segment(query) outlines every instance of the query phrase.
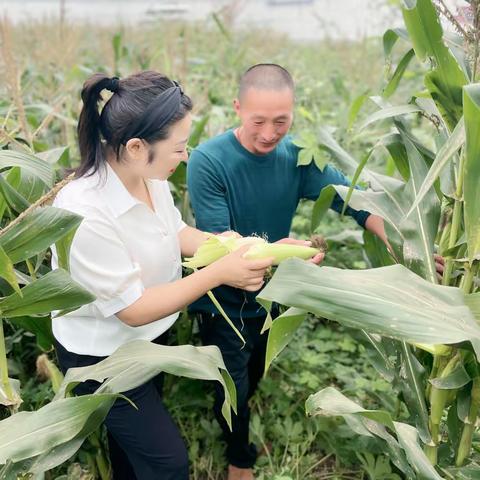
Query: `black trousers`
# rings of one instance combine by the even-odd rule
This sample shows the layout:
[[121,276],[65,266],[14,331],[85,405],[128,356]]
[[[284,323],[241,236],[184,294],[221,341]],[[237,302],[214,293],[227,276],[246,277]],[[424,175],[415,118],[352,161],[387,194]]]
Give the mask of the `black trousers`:
[[263,325],[265,320],[265,316],[240,320],[240,318],[230,318],[244,338],[247,344],[242,348],[242,342],[222,316],[208,313],[201,313],[197,316],[203,345],[216,345],[221,351],[226,367],[233,379],[237,392],[237,415],[232,413],[232,432],[229,428],[221,413],[221,409],[224,398],[223,388],[216,381],[215,390],[215,402],[214,409],[215,415],[222,429],[227,446],[226,454],[229,463],[240,468],[251,468],[255,464],[257,453],[255,445],[249,441],[249,430],[250,412],[248,401],[255,391],[263,374],[264,368],[267,338],[267,334],[260,334]]
[[[107,415],[105,422],[108,434],[109,450],[114,480],[188,480],[189,472],[187,451],[178,429],[164,406],[161,397],[162,393],[163,375],[159,376],[138,387],[122,393],[136,404],[138,411],[127,401],[120,399],[116,401]],[[58,360],[63,373],[70,368],[91,365],[97,363],[107,357],[74,354],[66,350],[60,343],[55,342]],[[77,395],[92,394],[100,384],[90,380],[79,385],[73,390]],[[167,337],[161,336],[153,343],[164,343]]]

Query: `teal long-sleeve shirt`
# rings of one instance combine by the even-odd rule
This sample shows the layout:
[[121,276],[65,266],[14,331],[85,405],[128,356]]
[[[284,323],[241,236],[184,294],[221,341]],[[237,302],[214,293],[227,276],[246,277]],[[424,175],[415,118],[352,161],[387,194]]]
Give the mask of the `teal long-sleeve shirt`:
[[[331,184],[340,185],[350,185],[348,179],[338,170],[328,165],[321,171],[313,162],[309,165],[297,167],[298,147],[294,145],[290,137],[285,137],[271,153],[262,156],[253,154],[244,148],[237,140],[232,129],[203,143],[191,153],[187,166],[187,183],[197,228],[206,232],[219,233],[232,229],[243,236],[259,235],[265,237],[272,242],[288,237],[293,217],[301,199],[316,200],[323,188]],[[254,301],[257,294],[223,286],[213,290],[215,296],[230,317],[251,318],[262,314],[262,308]],[[205,295],[188,308],[193,312],[206,312],[218,314],[217,309]],[[363,228],[369,212],[354,210],[348,207],[346,213],[354,218]],[[340,213],[344,205],[341,197],[336,195],[331,208]]]

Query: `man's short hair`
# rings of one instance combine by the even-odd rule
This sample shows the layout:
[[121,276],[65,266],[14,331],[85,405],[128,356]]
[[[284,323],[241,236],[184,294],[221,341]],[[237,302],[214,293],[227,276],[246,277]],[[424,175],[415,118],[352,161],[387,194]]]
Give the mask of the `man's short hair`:
[[277,90],[289,89],[294,93],[294,83],[293,79],[288,71],[280,65],[271,63],[260,63],[262,64],[257,64],[247,69],[240,78],[239,89],[239,98],[241,98],[249,88],[253,88],[263,90]]

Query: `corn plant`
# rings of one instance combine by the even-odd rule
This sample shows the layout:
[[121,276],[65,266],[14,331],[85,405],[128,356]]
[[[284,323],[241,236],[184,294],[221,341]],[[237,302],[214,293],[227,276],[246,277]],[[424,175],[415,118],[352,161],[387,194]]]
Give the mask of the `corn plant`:
[[[400,38],[410,45],[380,96],[370,98],[378,109],[358,126],[364,130],[379,122],[389,122],[393,129],[379,139],[359,162],[344,150],[325,129],[319,132],[308,159],[303,155],[299,162],[312,161],[316,151],[327,151],[335,163],[353,177],[353,185],[361,179],[368,188],[363,190],[336,186],[326,188],[314,205],[312,227],[318,226],[335,193],[340,194],[348,205],[374,213],[384,218],[391,251],[369,234],[365,234],[365,252],[373,268],[357,271],[312,266],[291,259],[280,265],[272,280],[258,297],[268,310],[274,301],[291,307],[272,324],[269,334],[266,369],[288,343],[308,312],[361,330],[374,355],[374,363],[380,373],[394,385],[409,414],[408,422],[401,422],[388,412],[366,410],[330,386],[307,399],[308,414],[342,416],[356,433],[385,440],[391,460],[407,478],[440,479],[439,470],[450,479],[468,475],[472,467],[467,466],[480,407],[480,294],[479,290],[480,231],[480,84],[475,82],[478,69],[480,2],[470,1],[472,21],[467,31],[462,27],[463,37],[444,33],[433,0],[405,0],[402,10],[406,29],[390,30],[383,37],[387,57]],[[414,94],[405,105],[395,105],[389,102],[414,55],[424,67],[424,91]],[[366,167],[370,160],[379,154],[396,167],[394,176],[380,174]],[[435,251],[446,257],[446,268],[441,280],[436,274],[434,260]],[[426,144],[413,129],[421,121],[433,140]],[[450,12],[444,2],[438,2],[444,15]]]

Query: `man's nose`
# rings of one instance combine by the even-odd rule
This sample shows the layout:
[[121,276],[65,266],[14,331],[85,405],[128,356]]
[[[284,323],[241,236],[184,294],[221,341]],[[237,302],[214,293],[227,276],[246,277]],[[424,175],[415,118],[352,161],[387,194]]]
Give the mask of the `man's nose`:
[[274,125],[270,126],[265,126],[264,130],[262,132],[262,136],[265,142],[271,142],[275,140],[276,136],[275,130],[273,126]]

